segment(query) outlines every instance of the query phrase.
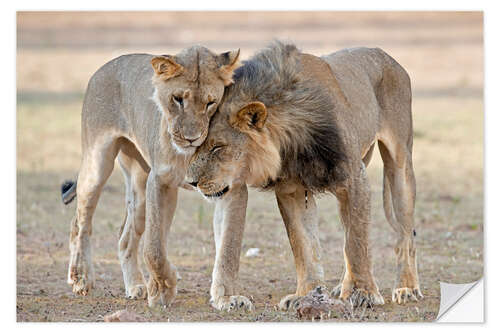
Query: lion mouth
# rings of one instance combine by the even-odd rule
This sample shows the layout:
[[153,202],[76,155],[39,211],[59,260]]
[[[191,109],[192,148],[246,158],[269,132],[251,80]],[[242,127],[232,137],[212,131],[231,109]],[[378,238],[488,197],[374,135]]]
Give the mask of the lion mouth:
[[208,198],[219,198],[223,196],[223,195],[229,191],[229,186],[227,186],[220,191],[213,193],[209,194],[205,194],[204,192],[204,196]]

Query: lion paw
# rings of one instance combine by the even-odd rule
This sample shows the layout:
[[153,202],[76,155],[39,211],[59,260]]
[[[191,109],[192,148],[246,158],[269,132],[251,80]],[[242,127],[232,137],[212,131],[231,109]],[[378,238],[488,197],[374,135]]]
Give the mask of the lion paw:
[[383,298],[378,291],[374,292],[369,292],[363,289],[359,289],[355,288],[353,291],[348,300],[355,307],[361,306],[361,305],[365,304],[370,307],[374,305],[382,305],[385,303]]
[[393,290],[392,295],[392,302],[396,302],[399,304],[404,303],[408,300],[417,301],[424,298],[424,297],[421,292],[419,287],[415,288],[408,288],[405,287],[401,288],[397,288]]
[[210,301],[211,305],[218,310],[230,312],[231,311],[245,310],[246,311],[253,311],[254,307],[253,303],[245,296],[236,295],[234,296],[223,296],[219,297],[215,300]]
[[92,288],[93,287],[93,283],[88,280],[87,278],[83,277],[79,277],[78,279],[73,282],[72,287],[73,293],[83,296],[87,296]]
[[71,266],[69,270],[68,284],[72,285],[72,292],[78,295],[84,296],[88,295],[94,284],[94,280],[92,272],[89,270],[84,268],[82,264],[79,266]]
[[146,286],[142,284],[137,284],[139,285],[132,286],[129,288],[127,288],[126,296],[128,299],[132,299],[136,300],[141,299],[145,299],[147,296],[147,291]]
[[364,289],[355,287],[349,292],[342,292],[342,286],[338,286],[332,291],[331,295],[334,296],[339,297],[341,300],[349,302],[354,307],[358,307],[364,305],[371,307],[375,305],[381,305],[385,304],[384,299],[381,295],[378,290],[370,292]]
[[147,294],[148,306],[153,308],[157,307],[166,308],[170,305],[176,296],[177,292],[177,289],[175,285],[171,287],[166,286],[166,284],[160,287],[159,283],[153,280],[148,283]]
[[291,294],[286,296],[281,299],[278,305],[279,310],[284,311],[288,311],[296,308],[300,302],[300,300],[305,296],[298,296],[295,294]]

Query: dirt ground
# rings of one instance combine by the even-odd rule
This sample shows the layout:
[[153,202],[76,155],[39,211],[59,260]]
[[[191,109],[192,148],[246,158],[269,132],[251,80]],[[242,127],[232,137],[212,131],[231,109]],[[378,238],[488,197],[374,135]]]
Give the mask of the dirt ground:
[[[295,272],[292,254],[275,200],[271,194],[251,191],[239,274],[240,294],[253,297],[257,309],[252,313],[221,313],[208,305],[212,266],[215,253],[211,223],[213,208],[196,193],[180,190],[179,202],[168,244],[170,260],[177,266],[182,278],[178,285],[178,295],[171,307],[162,311],[147,308],[145,301],[126,300],[117,253],[118,230],[124,217],[124,187],[119,168],[115,169],[105,188],[94,218],[93,253],[97,286],[88,297],[74,296],[66,283],[69,227],[76,205],[63,206],[60,199],[60,183],[76,177],[80,160],[80,113],[82,98],[88,79],[99,66],[118,55],[131,52],[174,53],[191,44],[201,44],[220,52],[240,47],[245,58],[274,38],[293,40],[303,51],[319,55],[354,46],[377,46],[383,48],[407,69],[412,79],[414,95],[414,164],[417,182],[416,221],[419,273],[424,300],[396,306],[390,302],[391,288],[395,278],[394,234],[385,220],[382,205],[382,164],[377,152],[368,170],[372,186],[372,229],[371,238],[375,277],[387,304],[346,317],[334,313],[327,321],[433,321],[439,309],[439,282],[466,283],[479,279],[483,273],[483,33],[481,13],[385,12],[266,12],[227,12],[83,13],[19,13],[17,19],[17,316],[17,321],[102,321],[104,316],[120,309],[130,309],[152,321],[297,321],[295,314],[277,311],[274,307],[282,297],[295,291]],[[338,218],[336,198],[326,194],[319,199],[322,258],[328,288],[334,287],[341,277],[343,232]],[[259,248],[261,255],[252,258],[243,256],[249,248]]]

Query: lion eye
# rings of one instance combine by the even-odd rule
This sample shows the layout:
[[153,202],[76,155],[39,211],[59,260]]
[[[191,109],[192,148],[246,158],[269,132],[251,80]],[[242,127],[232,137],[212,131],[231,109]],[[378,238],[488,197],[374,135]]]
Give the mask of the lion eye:
[[215,146],[209,151],[213,153],[223,148],[223,146],[221,145],[217,145],[219,146]]
[[173,98],[176,103],[180,106],[183,106],[183,98],[178,96],[174,96]]
[[216,103],[213,101],[210,102],[208,102],[206,106],[207,111],[208,109],[209,108]]

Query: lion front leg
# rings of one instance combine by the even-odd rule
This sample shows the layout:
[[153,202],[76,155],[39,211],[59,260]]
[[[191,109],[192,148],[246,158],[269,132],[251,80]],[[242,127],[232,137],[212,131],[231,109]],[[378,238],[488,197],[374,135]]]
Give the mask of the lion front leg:
[[320,262],[320,246],[318,234],[318,221],[316,205],[313,195],[309,193],[301,186],[291,184],[289,185],[282,185],[276,189],[276,195],[278,204],[287,232],[294,256],[297,275],[297,288],[295,294],[288,295],[281,299],[278,307],[283,310],[288,310],[294,307],[297,302],[310,291],[319,286],[324,286],[324,276],[323,269]]
[[124,177],[126,188],[125,196],[126,208],[125,218],[119,232],[118,251],[118,255],[122,270],[126,297],[130,299],[145,299],[147,296],[146,283],[138,260],[139,244],[145,229],[146,186],[149,172],[139,161],[140,157],[135,147],[131,143],[127,143],[117,157]]
[[371,260],[369,247],[370,203],[370,190],[365,171],[364,164],[360,163],[359,171],[352,174],[355,175],[344,184],[337,187],[335,191],[339,204],[340,215],[345,234],[344,254],[345,266],[343,279],[340,285],[334,289],[333,294],[340,297],[342,300],[349,301],[355,306],[359,306],[365,303],[369,305],[375,305],[384,304],[384,300],[380,293],[373,277]]
[[250,311],[254,308],[252,303],[246,296],[236,295],[235,288],[239,267],[239,262],[245,219],[248,194],[246,185],[233,185],[231,189],[224,197],[217,201],[216,205],[213,223],[216,249],[216,255],[212,279],[212,283],[210,292],[211,298],[210,302],[213,307],[222,311],[245,310]]
[[177,186],[171,186],[161,183],[161,179],[151,171],[147,181],[146,190],[146,220],[144,246],[144,260],[149,273],[149,280],[147,284],[148,304],[150,307],[159,306],[167,307],[171,304],[177,293],[177,275],[176,268],[167,260],[167,239],[177,202]]

